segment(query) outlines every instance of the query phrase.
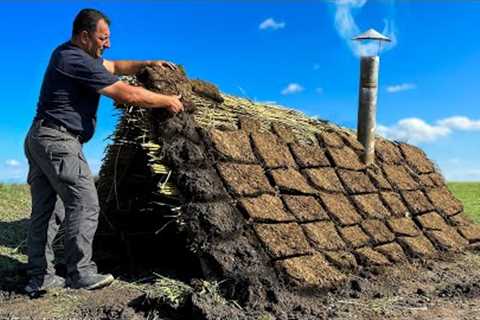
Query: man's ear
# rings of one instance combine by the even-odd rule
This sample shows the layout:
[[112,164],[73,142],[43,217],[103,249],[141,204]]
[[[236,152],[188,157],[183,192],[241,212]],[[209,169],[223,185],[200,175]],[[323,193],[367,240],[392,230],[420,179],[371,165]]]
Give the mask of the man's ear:
[[83,31],[81,31],[80,36],[80,42],[85,45],[88,43],[89,35],[87,31],[85,30]]

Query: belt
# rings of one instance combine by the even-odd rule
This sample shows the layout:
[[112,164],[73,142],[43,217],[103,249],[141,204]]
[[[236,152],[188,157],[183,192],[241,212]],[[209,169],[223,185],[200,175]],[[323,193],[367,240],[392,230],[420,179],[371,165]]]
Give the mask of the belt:
[[65,127],[54,122],[48,119],[40,119],[38,122],[40,127],[41,126],[57,130],[58,131],[63,132],[73,137],[79,141],[81,143],[83,143],[81,135],[75,133]]

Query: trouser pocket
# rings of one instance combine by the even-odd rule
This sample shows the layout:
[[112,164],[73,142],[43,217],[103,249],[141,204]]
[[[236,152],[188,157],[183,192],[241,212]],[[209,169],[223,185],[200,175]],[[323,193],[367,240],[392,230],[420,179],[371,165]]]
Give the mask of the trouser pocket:
[[47,149],[50,159],[55,171],[55,173],[60,181],[69,184],[77,184],[85,169],[82,170],[83,165],[80,158],[81,149],[79,145],[77,146],[78,142],[74,141],[57,141],[48,145]]
[[66,183],[71,184],[76,184],[82,174],[81,170],[80,161],[78,154],[69,154],[60,158],[55,166],[57,169],[57,173],[60,180]]

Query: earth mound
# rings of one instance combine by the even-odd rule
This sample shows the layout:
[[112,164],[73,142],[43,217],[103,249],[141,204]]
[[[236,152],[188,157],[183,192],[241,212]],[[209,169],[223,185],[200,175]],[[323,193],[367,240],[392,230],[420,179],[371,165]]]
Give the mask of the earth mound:
[[[420,259],[436,259],[444,252],[460,251],[480,241],[480,228],[465,217],[461,203],[449,192],[440,173],[422,150],[407,144],[377,138],[375,163],[367,167],[359,160],[363,149],[353,132],[328,122],[312,119],[298,112],[273,105],[266,105],[221,93],[214,85],[200,80],[189,80],[184,73],[158,67],[148,67],[126,81],[165,94],[180,94],[187,111],[174,115],[160,109],[150,110],[120,105],[121,116],[102,166],[98,188],[102,209],[99,236],[113,234],[126,244],[126,253],[133,261],[143,255],[161,255],[159,262],[177,270],[185,270],[189,275],[221,282],[224,297],[235,301],[246,310],[271,311],[278,319],[317,319],[316,308],[325,292],[340,289],[354,276],[365,271],[389,269]],[[207,320],[209,303],[197,303]],[[232,308],[222,313],[223,317],[240,309]],[[162,245],[155,247],[149,246],[154,238]]]

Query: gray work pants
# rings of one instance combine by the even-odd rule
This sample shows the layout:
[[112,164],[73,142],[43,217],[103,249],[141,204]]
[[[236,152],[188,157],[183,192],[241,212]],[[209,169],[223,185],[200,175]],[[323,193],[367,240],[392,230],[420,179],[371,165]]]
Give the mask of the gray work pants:
[[65,132],[42,126],[38,120],[31,127],[25,141],[25,153],[29,163],[29,171],[27,180],[31,188],[32,208],[30,224],[28,232],[27,245],[29,273],[32,277],[55,273],[53,263],[54,257],[52,243],[58,231],[60,224],[64,221],[64,251],[68,278],[75,279],[80,278],[86,274],[97,271],[96,265],[92,260],[92,247],[94,235],[98,226],[99,207],[98,196],[94,183],[94,179],[82,151],[82,145],[76,138]]

